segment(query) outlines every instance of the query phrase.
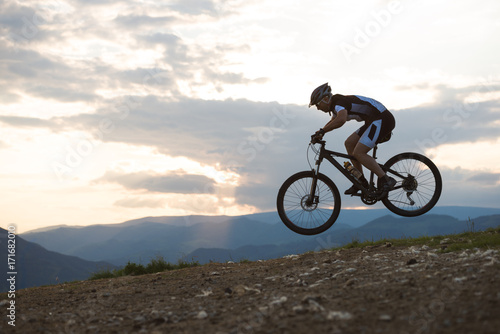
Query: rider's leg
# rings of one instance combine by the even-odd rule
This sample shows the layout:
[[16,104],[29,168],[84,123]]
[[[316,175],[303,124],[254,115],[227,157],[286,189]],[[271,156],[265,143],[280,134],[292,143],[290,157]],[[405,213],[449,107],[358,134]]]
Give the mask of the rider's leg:
[[[355,148],[359,141],[360,137],[358,133],[355,132],[345,140],[345,145],[348,155],[354,155],[354,152]],[[345,193],[347,195],[352,195],[356,194],[359,190],[354,184],[353,186],[346,190]],[[362,164],[357,160],[352,159],[351,161],[354,167],[357,169],[363,174]],[[369,184],[365,177],[363,175],[360,180],[364,187],[368,188]]]
[[[354,132],[347,138],[344,144],[345,144],[346,150],[349,155],[354,155],[354,150],[360,139],[359,133],[355,132]],[[363,174],[362,164],[358,161],[353,159],[351,161],[354,167],[360,171]]]
[[382,180],[382,188],[384,191],[388,191],[392,189],[396,184],[396,180],[392,178],[387,176],[387,175],[373,157],[367,154],[371,149],[371,148],[359,142],[355,147],[353,156],[359,161],[366,167],[370,170],[374,172],[378,177],[378,178]]
[[375,173],[379,178],[384,176],[385,173],[373,157],[367,153],[373,148],[371,148],[363,144],[358,142],[354,148],[352,155],[364,166]]
[[382,186],[385,191],[388,191],[393,188],[396,183],[395,179],[388,177],[381,167],[372,156],[368,155],[368,152],[376,145],[380,135],[385,136],[394,128],[395,122],[393,116],[387,110],[381,114],[381,118],[375,120],[369,124],[366,124],[358,130],[360,138],[354,149],[353,156],[362,164],[378,176]]

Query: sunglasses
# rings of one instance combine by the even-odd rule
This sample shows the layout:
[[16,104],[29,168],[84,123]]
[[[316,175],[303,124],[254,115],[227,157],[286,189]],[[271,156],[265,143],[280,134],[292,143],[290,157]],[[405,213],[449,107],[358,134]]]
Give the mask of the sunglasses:
[[[317,109],[322,102],[323,102],[327,104],[329,104],[331,100],[332,96],[326,96],[322,98],[316,105]],[[327,102],[326,100],[325,102],[325,98],[328,98]]]

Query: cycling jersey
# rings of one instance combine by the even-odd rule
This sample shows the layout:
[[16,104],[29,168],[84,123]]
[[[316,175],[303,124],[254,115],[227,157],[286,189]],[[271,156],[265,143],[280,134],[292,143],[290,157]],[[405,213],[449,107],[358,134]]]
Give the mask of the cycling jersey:
[[378,143],[391,133],[395,126],[395,121],[393,116],[386,108],[383,104],[373,99],[367,97],[356,95],[343,95],[337,94],[332,96],[331,102],[332,112],[336,115],[341,110],[345,109],[347,112],[347,120],[365,121],[364,125],[355,132],[360,136],[359,142],[371,148],[372,148]]
[[373,99],[366,97],[358,95],[348,95],[334,94],[331,99],[331,106],[334,106],[332,111],[336,115],[338,111],[345,109],[348,113],[348,120],[365,121],[372,121],[380,118],[381,113],[388,109],[381,103]]

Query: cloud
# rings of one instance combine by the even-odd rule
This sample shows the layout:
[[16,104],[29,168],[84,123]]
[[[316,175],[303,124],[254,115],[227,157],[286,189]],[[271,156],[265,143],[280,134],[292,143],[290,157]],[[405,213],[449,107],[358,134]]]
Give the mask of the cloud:
[[190,24],[197,24],[209,20],[220,19],[226,16],[234,14],[240,5],[234,1],[187,0],[171,1],[161,3],[155,2],[151,5],[133,1],[126,2],[122,2],[121,10],[112,21],[117,27],[131,31],[138,30],[163,30],[174,27],[177,24],[189,25]]
[[35,15],[35,11],[33,8],[16,3],[2,2],[0,5],[0,21],[1,27],[11,29],[15,31],[21,32],[26,25],[26,20],[30,19]]
[[[255,41],[271,30],[283,44],[281,30],[271,24],[275,16],[266,16],[262,22],[247,17],[248,23],[260,26],[247,28],[238,22],[235,33],[222,32],[232,21],[210,27],[210,32],[199,31],[242,10],[244,3],[240,1],[183,0],[163,2],[137,1],[81,0],[43,9],[41,3],[33,2],[21,5],[13,0],[0,3],[0,31],[6,38],[0,38],[0,86],[2,103],[18,104],[25,100],[46,101],[34,111],[21,108],[16,114],[0,116],[0,122],[14,128],[45,128],[57,132],[85,131],[104,143],[121,143],[152,148],[165,156],[187,157],[199,163],[239,173],[239,185],[233,193],[237,204],[254,206],[263,210],[274,210],[276,192],[283,181],[295,172],[311,169],[305,157],[309,136],[329,120],[326,115],[300,105],[283,105],[276,102],[258,102],[242,99],[215,100],[221,96],[230,96],[238,88],[272,82],[261,65],[272,66],[258,58],[248,64],[242,59],[254,58],[266,44],[255,45]],[[498,137],[500,101],[495,96],[500,90],[499,81],[491,80],[484,84],[457,88],[450,85],[423,84],[400,86],[399,90],[425,89],[435,91],[435,102],[407,109],[393,110],[397,123],[392,140],[381,146],[380,154],[392,155],[404,151],[426,151],[444,144],[471,142]],[[207,176],[176,172],[160,174],[149,171],[130,173],[109,170],[97,181],[121,184],[125,189],[160,194],[201,194],[206,202],[203,206],[207,210],[217,202],[212,197],[218,184]],[[327,135],[328,147],[344,152],[343,140],[361,125],[350,121],[345,127]],[[485,186],[498,181],[498,174],[473,174],[461,171],[460,182],[472,187]],[[127,197],[114,204],[125,207],[161,207],[165,202],[154,197],[150,199]],[[341,187],[348,186],[336,171],[324,166],[325,171]],[[298,53],[287,55],[307,66],[311,55]],[[296,80],[292,72],[284,78],[273,78],[274,82]],[[71,110],[73,103],[85,105],[85,112]],[[283,59],[283,54],[265,54],[267,59]],[[180,200],[175,206],[188,208],[191,204]],[[289,49],[297,41],[287,35],[291,42],[283,46]],[[52,104],[57,104],[62,111],[52,113]],[[454,190],[463,190],[461,183],[453,183]],[[456,172],[447,171],[447,176],[454,180]],[[103,124],[112,125],[105,131],[100,131]],[[305,105],[310,92],[303,92]],[[253,35],[249,39],[241,37],[249,32]],[[356,199],[343,198],[348,204]],[[34,118],[35,111],[44,115]],[[498,189],[490,185],[489,192]],[[386,57],[383,61],[394,62]]]
[[500,180],[500,173],[478,173],[467,178],[467,181],[470,182],[476,183],[482,186],[487,186],[491,187],[498,186],[498,184]]
[[496,139],[498,135],[498,130],[494,123],[500,121],[500,115],[498,111],[500,107],[500,100],[493,98],[482,100],[468,100],[483,90],[498,93],[500,89],[498,85],[491,83],[485,89],[482,85],[463,88],[454,88],[442,85],[435,87],[436,95],[435,102],[431,104],[421,105],[413,108],[400,110],[392,110],[396,119],[396,126],[392,140],[396,139],[401,146],[416,147],[421,152],[446,144],[471,142]]
[[35,127],[50,128],[55,131],[55,127],[53,126],[53,122],[39,118],[29,117],[7,116],[0,116],[0,121],[11,126],[16,127]]
[[91,103],[100,97],[95,92],[96,88],[102,86],[102,72],[98,67],[80,66],[69,66],[61,59],[57,57],[42,54],[36,51],[20,49],[14,52],[4,43],[0,40],[0,46],[5,46],[0,49],[0,56],[3,60],[0,68],[2,75],[0,78],[0,88],[11,94],[15,94],[22,91],[25,96],[37,97],[56,100],[62,102],[72,102],[81,101]]
[[181,42],[182,42],[182,39],[176,35],[171,33],[155,33],[151,34],[139,35],[138,38],[139,41],[146,42],[150,44],[157,45],[159,44],[168,46],[169,45],[175,46],[176,45]]
[[108,171],[105,175],[94,182],[100,183],[104,182],[120,184],[127,189],[134,190],[145,190],[154,193],[171,193],[188,194],[213,193],[214,189],[215,181],[205,176],[188,174],[182,171],[170,172],[166,174],[162,175],[152,172],[145,171],[125,174],[120,172]]
[[[151,95],[144,97],[133,97],[130,107],[121,112],[117,111],[118,102],[109,103],[107,107],[102,107],[92,114],[81,114],[42,121],[32,118],[1,117],[0,120],[14,126],[48,127],[55,131],[61,128],[85,130],[92,134],[96,133],[102,121],[107,120],[112,123],[112,130],[101,134],[95,138],[103,141],[150,147],[167,156],[180,157],[185,156],[203,165],[216,166],[221,170],[232,170],[240,175],[239,185],[233,195],[237,204],[254,206],[262,210],[273,210],[275,206],[275,197],[281,183],[289,176],[298,171],[311,169],[306,160],[306,153],[309,136],[328,121],[328,116],[311,109],[300,106],[238,100],[213,101],[189,98],[182,98],[176,101]],[[392,140],[380,146],[379,156],[388,157],[406,151],[421,151],[451,142],[471,142],[483,137],[496,138],[497,132],[490,126],[490,122],[500,119],[500,114],[493,112],[500,104],[496,101],[486,101],[475,104],[474,115],[470,109],[451,109],[453,103],[461,104],[457,99],[445,104],[450,110],[438,105],[427,105],[416,108],[394,111],[397,124]],[[153,193],[213,194],[214,181],[206,177],[179,173],[160,175],[150,172],[127,174],[108,171],[99,181],[117,183],[131,190],[142,190]],[[344,153],[343,142],[348,135],[356,130],[363,123],[349,122],[343,127],[327,135],[328,147]],[[336,182],[340,190],[350,186],[326,163],[321,169]],[[470,174],[461,178],[461,183],[477,188],[478,182],[486,182],[487,175],[477,176]],[[346,206],[359,206],[359,199],[343,198]],[[491,119],[483,123],[474,121],[469,129],[469,118]],[[453,110],[462,110],[468,118],[459,118],[462,114]],[[466,190],[459,183],[459,191]]]
[[203,14],[212,15],[217,15],[219,12],[217,8],[217,1],[201,0],[178,0],[176,1],[172,1],[168,6],[169,8],[177,11],[181,13],[192,15],[199,15]]
[[121,27],[127,28],[131,30],[139,28],[157,27],[159,25],[163,26],[167,26],[175,22],[176,18],[172,16],[162,16],[154,17],[146,15],[136,15],[133,14],[129,15],[119,15],[113,20]]
[[112,205],[127,208],[166,208],[166,199],[160,199],[148,198],[144,199],[143,197],[126,197],[128,198],[121,199],[117,201]]
[[[286,106],[275,103],[262,103],[242,100],[209,101],[197,99],[183,99],[178,102],[173,102],[153,96],[136,99],[138,105],[124,114],[110,108],[103,108],[94,114],[84,114],[56,118],[62,127],[84,129],[93,134],[102,120],[110,120],[113,124],[113,131],[101,134],[99,139],[105,142],[113,142],[152,147],[157,151],[168,156],[179,157],[185,156],[203,165],[216,166],[219,170],[236,172],[242,178],[235,193],[237,205],[251,205],[272,209],[275,200],[270,200],[274,195],[275,191],[284,178],[305,167],[305,152],[310,134],[317,130],[327,119],[302,107],[290,105]],[[114,182],[122,185],[128,189],[141,189],[153,192],[201,193],[208,194],[213,193],[210,187],[215,186],[213,179],[178,174],[160,175],[146,172],[131,174],[109,172],[98,181]]]
[[455,205],[458,203],[463,203],[463,205],[482,207],[498,207],[498,195],[500,192],[499,173],[487,173],[459,168],[450,169],[448,168],[439,168],[443,179],[443,192],[438,205]]

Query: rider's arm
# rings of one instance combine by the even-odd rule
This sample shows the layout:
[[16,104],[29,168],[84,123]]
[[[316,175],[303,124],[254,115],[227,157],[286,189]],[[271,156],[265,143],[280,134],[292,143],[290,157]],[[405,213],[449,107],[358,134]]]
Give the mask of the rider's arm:
[[323,128],[324,131],[327,132],[331,131],[335,129],[339,128],[344,125],[344,124],[347,120],[347,110],[345,109],[341,109],[343,110],[338,111],[336,115],[334,114],[331,119]]

